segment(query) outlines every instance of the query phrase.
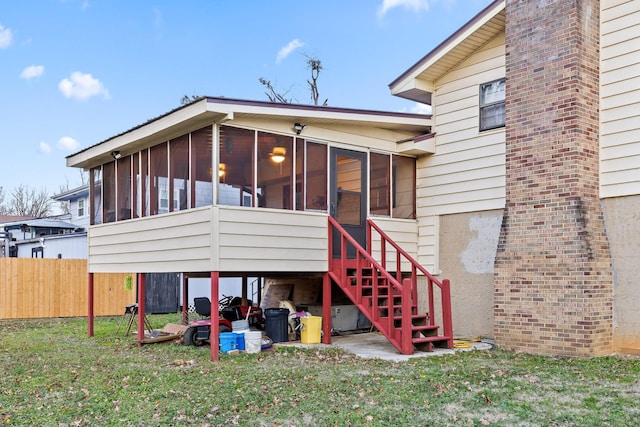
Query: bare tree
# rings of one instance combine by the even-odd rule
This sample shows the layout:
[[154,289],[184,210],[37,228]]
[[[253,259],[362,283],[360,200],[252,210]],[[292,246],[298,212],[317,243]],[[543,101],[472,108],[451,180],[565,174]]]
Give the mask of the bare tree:
[[[323,68],[320,59],[305,54],[306,61],[307,67],[311,72],[311,80],[307,80],[308,85],[311,93],[311,98],[314,105],[318,105],[319,94],[317,81],[320,73]],[[327,106],[328,99],[325,99],[323,106]]]
[[7,205],[9,213],[13,215],[34,217],[39,218],[47,216],[51,213],[53,201],[47,193],[46,189],[37,190],[21,185],[12,190],[10,201],[8,201]]
[[182,104],[180,105],[185,105],[190,103],[201,98],[201,96],[196,95],[192,95],[190,96],[185,94],[181,99],[180,103]]
[[0,215],[7,215],[9,214],[8,209],[5,205],[5,193],[4,188],[0,186]]
[[[313,104],[317,106],[319,98],[318,79],[320,73],[323,67],[320,59],[306,54],[305,55],[307,67],[311,73],[311,78],[307,80],[307,83],[310,91]],[[265,93],[268,98],[271,102],[287,103],[291,103],[292,99],[287,97],[292,87],[290,87],[287,91],[283,92],[277,90],[270,80],[261,77],[257,80],[268,90]],[[327,105],[329,99],[325,99],[323,106]]]
[[259,82],[268,90],[265,93],[271,102],[287,103],[291,103],[292,99],[286,97],[291,89],[290,87],[286,92],[281,93],[277,91],[270,81],[260,77]]

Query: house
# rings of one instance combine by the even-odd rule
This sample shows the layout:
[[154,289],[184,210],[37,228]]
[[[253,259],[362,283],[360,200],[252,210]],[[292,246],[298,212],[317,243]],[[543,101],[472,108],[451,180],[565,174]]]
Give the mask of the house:
[[[419,220],[416,216],[416,159],[433,151],[430,116],[421,115],[205,97],[67,157],[67,165],[89,170],[89,288],[95,272],[133,272],[137,274],[139,301],[145,301],[145,273],[181,272],[186,279],[209,277],[212,296],[218,295],[220,277],[261,277],[273,284],[287,284],[307,295],[294,303],[322,304],[325,342],[331,342],[331,304],[350,300],[403,352],[412,353],[415,346],[429,350],[434,343],[452,347],[448,281],[436,279],[417,261]],[[213,310],[212,359],[217,359],[217,310]],[[143,340],[144,327],[139,328],[139,341]]]
[[4,256],[10,257],[27,258],[86,258],[86,230],[60,218],[27,218],[0,223],[0,233]]
[[389,84],[392,94],[432,105],[433,152],[417,158],[417,207],[420,226],[418,254],[432,254],[426,264],[434,271],[450,278],[455,334],[493,336],[500,347],[535,353],[586,356],[640,350],[640,270],[636,259],[640,249],[640,59],[640,2],[619,0],[531,2],[492,1],[482,12]]
[[[90,272],[176,270],[210,276],[213,296],[220,275],[250,272],[301,288],[304,281],[321,282],[326,341],[330,326],[326,320],[333,296],[343,293],[369,316],[401,351],[410,351],[422,341],[450,345],[454,335],[492,337],[501,347],[541,354],[588,356],[640,350],[639,282],[640,224],[636,219],[640,204],[639,68],[640,4],[636,1],[608,0],[528,2],[497,0],[389,84],[392,95],[432,105],[432,116],[263,103],[220,98],[203,98],[67,158],[67,165],[90,170],[95,213],[90,230]],[[406,316],[419,318],[419,322],[400,321]]]
[[88,229],[89,225],[89,187],[87,183],[78,187],[53,196],[52,198],[58,202],[64,203],[68,204],[69,217],[68,221],[76,225],[80,228]]

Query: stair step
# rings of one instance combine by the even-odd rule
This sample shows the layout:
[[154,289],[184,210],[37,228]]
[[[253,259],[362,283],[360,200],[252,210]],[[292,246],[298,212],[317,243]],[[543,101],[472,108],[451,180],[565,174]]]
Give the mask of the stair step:
[[449,339],[448,337],[441,335],[435,335],[437,336],[419,337],[412,338],[412,342],[415,346],[415,344],[426,343],[431,343],[445,341]]

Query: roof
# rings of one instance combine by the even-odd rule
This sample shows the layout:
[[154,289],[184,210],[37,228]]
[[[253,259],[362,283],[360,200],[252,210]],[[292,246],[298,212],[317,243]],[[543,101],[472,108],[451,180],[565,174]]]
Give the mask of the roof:
[[33,219],[33,217],[27,216],[22,216],[4,215],[0,215],[0,224],[9,223],[7,222],[21,221],[31,219]]
[[418,102],[431,104],[431,95],[434,90],[434,82],[440,77],[452,69],[505,29],[505,0],[495,0],[458,30],[441,43],[397,78],[389,84],[392,94]]
[[320,126],[330,124],[347,124],[355,126],[368,126],[393,131],[400,131],[420,135],[429,132],[431,126],[430,115],[369,110],[268,102],[215,97],[202,97],[126,131],[80,151],[67,157],[67,166],[89,168],[112,160],[111,153],[117,149],[124,156],[144,148],[154,141],[171,139],[212,123],[238,118],[271,118],[291,122],[291,127],[297,121],[309,126]]
[[46,219],[42,218],[43,219],[35,219],[17,220],[12,222],[8,222],[3,224],[2,225],[5,230],[17,229],[23,226],[31,227],[36,228],[47,228],[70,229],[75,229],[79,226],[63,221]]
[[52,199],[59,201],[75,200],[79,198],[88,196],[89,192],[89,186],[90,185],[86,184],[81,186],[56,195],[52,195]]

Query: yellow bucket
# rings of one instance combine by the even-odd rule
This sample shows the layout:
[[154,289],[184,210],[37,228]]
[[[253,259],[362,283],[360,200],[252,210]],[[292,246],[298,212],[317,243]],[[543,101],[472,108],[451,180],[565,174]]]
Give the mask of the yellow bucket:
[[308,316],[300,318],[301,324],[300,333],[301,343],[306,344],[317,344],[321,342],[320,336],[321,338],[322,317],[318,316]]

